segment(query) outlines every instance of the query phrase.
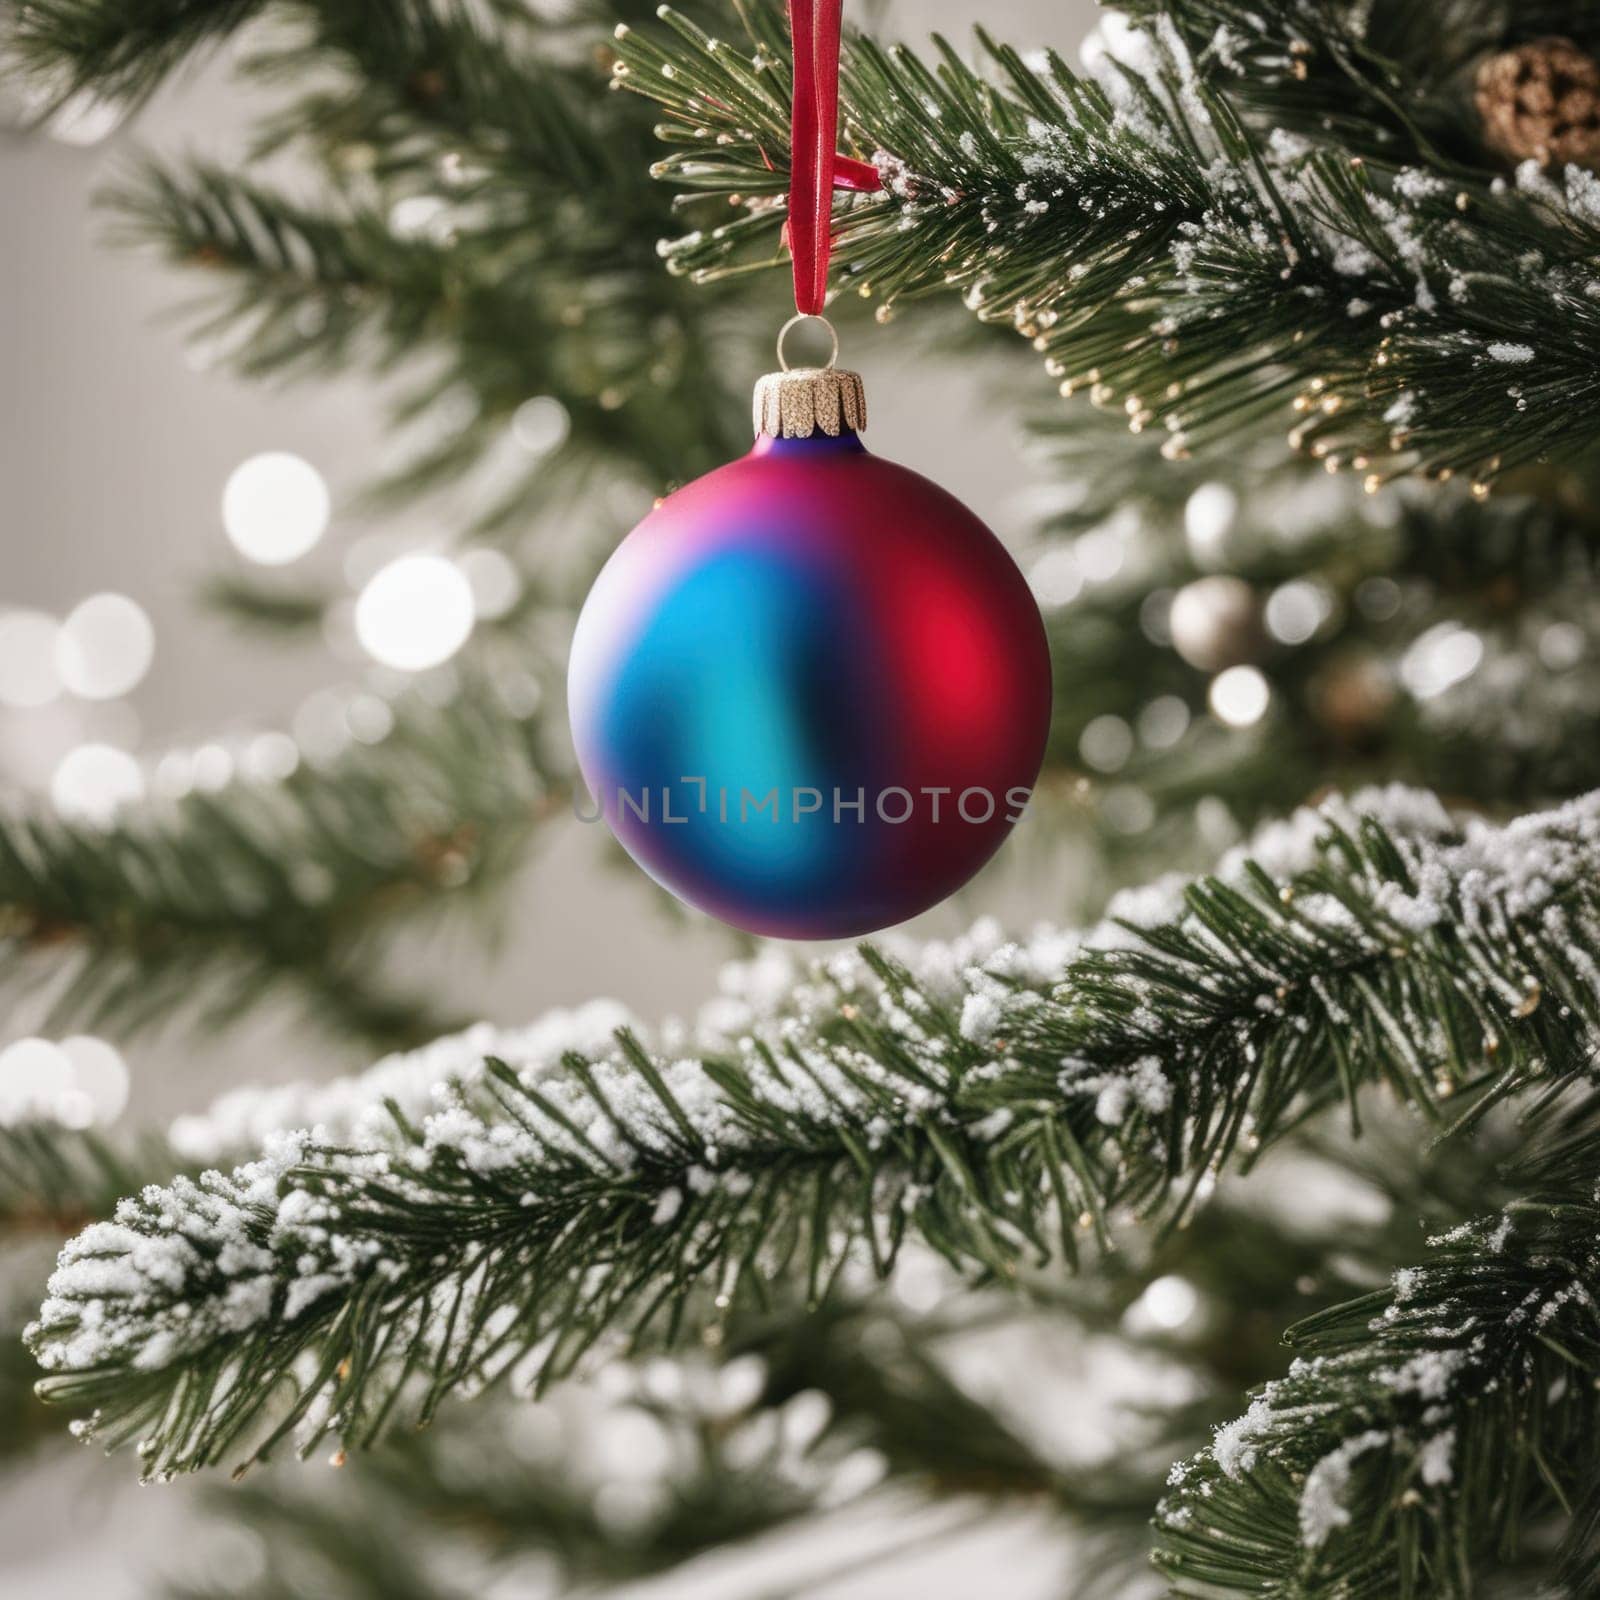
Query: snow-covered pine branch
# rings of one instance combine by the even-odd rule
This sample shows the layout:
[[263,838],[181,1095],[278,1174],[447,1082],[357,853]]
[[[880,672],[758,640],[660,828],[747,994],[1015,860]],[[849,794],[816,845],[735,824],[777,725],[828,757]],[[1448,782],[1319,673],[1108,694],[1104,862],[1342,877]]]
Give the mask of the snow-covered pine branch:
[[369,691],[326,692],[300,743],[277,731],[166,755],[149,763],[146,795],[102,819],[76,821],[15,804],[0,814],[0,996],[20,995],[49,980],[53,999],[46,1023],[112,1027],[123,1035],[182,1016],[220,1027],[268,992],[288,995],[328,1028],[381,1046],[413,1042],[441,1026],[422,997],[388,993],[373,960],[406,915],[477,897],[487,902],[542,820],[560,805],[562,774],[544,752],[531,681],[473,671],[448,707],[417,691],[386,700]]
[[[1453,822],[1430,797],[1400,790],[1335,805],[1264,833],[1216,877],[1121,897],[1113,919],[1085,939],[931,954],[917,975],[869,950],[834,958],[724,1017],[718,1046],[623,1036],[607,1050],[555,1057],[546,1040],[518,1057],[514,1038],[454,1047],[454,1078],[423,1104],[392,1064],[344,1109],[327,1130],[278,1134],[243,1168],[145,1190],[68,1245],[32,1337],[51,1396],[96,1412],[93,1429],[111,1445],[137,1439],[152,1474],[203,1466],[236,1449],[261,1458],[288,1432],[366,1442],[398,1412],[427,1415],[444,1393],[507,1370],[536,1382],[567,1372],[596,1344],[718,1335],[732,1309],[799,1292],[815,1300],[843,1273],[885,1271],[909,1231],[962,1268],[1003,1277],[1072,1244],[1082,1215],[1100,1232],[1108,1205],[1192,1198],[1233,1153],[1251,1154],[1310,1111],[1382,1082],[1434,1119],[1454,1093],[1482,1102],[1586,1063],[1600,1015],[1600,795],[1502,828]],[[490,1042],[509,1053],[474,1064]]]
[[1174,1467],[1157,1519],[1157,1562],[1177,1594],[1206,1598],[1336,1592],[1356,1599],[1400,1594],[1466,1600],[1495,1565],[1514,1558],[1528,1530],[1568,1512],[1582,1498],[1599,1461],[1600,1396],[1592,1376],[1600,1362],[1600,1256],[1596,1252],[1597,1099],[1590,1092],[1562,1123],[1553,1160],[1512,1175],[1507,1186],[1519,1194],[1504,1209],[1432,1239],[1429,1259],[1397,1273],[1390,1287],[1308,1318],[1288,1335],[1299,1354],[1286,1378],[1267,1384],[1201,1455]]
[[[1290,437],[1331,467],[1350,466],[1374,485],[1410,470],[1468,474],[1484,488],[1510,465],[1587,448],[1587,411],[1600,383],[1600,309],[1591,262],[1600,244],[1595,178],[1576,169],[1554,180],[1530,172],[1511,185],[1490,170],[1438,162],[1402,121],[1375,151],[1371,134],[1341,144],[1346,124],[1330,116],[1293,133],[1258,117],[1230,62],[1271,45],[1290,64],[1286,21],[1272,7],[1241,9],[1228,48],[1195,51],[1164,11],[1143,32],[1123,26],[1086,78],[1051,54],[1029,59],[980,35],[989,63],[979,72],[936,39],[932,61],[858,35],[847,47],[842,108],[846,141],[871,155],[884,181],[881,194],[847,196],[836,211],[841,280],[877,298],[884,318],[900,297],[956,289],[981,318],[1014,324],[1062,384],[1124,409],[1133,428],[1164,426],[1173,456],[1277,414],[1296,424]],[[673,149],[658,170],[690,200],[723,207],[707,226],[661,244],[668,266],[702,280],[772,266],[786,174],[788,71],[777,7],[748,6],[754,56],[666,12],[672,32],[623,32],[617,82],[660,103]],[[1355,72],[1344,78],[1347,101],[1364,108],[1375,89]],[[1347,48],[1356,6],[1328,27]]]

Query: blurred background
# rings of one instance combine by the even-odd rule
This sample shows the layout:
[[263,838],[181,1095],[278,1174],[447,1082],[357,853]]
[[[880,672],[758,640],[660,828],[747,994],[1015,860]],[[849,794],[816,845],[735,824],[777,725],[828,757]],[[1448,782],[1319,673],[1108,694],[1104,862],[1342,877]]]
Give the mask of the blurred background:
[[[314,749],[364,685],[389,690],[406,675],[408,649],[451,657],[472,619],[510,606],[519,577],[490,540],[458,563],[471,593],[452,610],[432,584],[422,606],[404,583],[369,591],[373,577],[408,552],[435,552],[454,539],[467,489],[372,510],[359,491],[398,457],[384,382],[337,377],[249,383],[225,368],[226,339],[186,338],[194,321],[175,314],[195,287],[148,251],[113,247],[96,191],[133,168],[139,150],[203,154],[226,168],[245,163],[251,126],[269,95],[230,76],[232,45],[200,70],[183,74],[125,122],[97,107],[24,132],[21,92],[10,89],[10,130],[0,135],[0,210],[9,220],[0,254],[0,551],[0,781],[90,821],[117,798],[164,786],[174,793],[224,785],[240,763],[267,771],[284,756],[280,729]],[[493,949],[445,930],[410,935],[395,951],[396,984],[421,971],[460,1016],[512,1022],[610,995],[648,1019],[693,1010],[736,950],[725,930],[665,909],[642,877],[608,851],[601,831],[563,816],[547,828],[506,899],[503,937]],[[201,1549],[218,1570],[249,1568],[254,1532],[196,1528],[197,1484],[135,1490],[126,1463],[69,1451],[0,1476],[0,1592],[12,1600],[145,1596]],[[846,334],[846,359],[866,373],[873,409],[872,449],[935,477],[1008,536],[1029,525],[1037,509],[1012,410],[990,404],[994,375],[980,354],[936,350],[913,330],[858,319]],[[85,1117],[155,1125],[240,1083],[328,1076],[363,1063],[361,1049],[305,1029],[290,1005],[200,1038],[165,1031],[76,1036]],[[1030,1546],[1025,1516],[915,1566],[808,1589],[828,1598],[995,1593],[1024,1597],[1057,1582],[1054,1548]],[[1020,925],[1061,911],[1060,885],[1026,857],[999,866],[958,902],[925,919],[929,930],[950,931],[991,909]],[[323,623],[283,639],[202,596],[229,579],[323,585],[346,596]],[[1073,49],[1093,19],[1090,0],[1019,0],[982,14],[1002,37]],[[963,39],[976,15],[966,0],[905,0],[860,17],[917,39],[934,28]],[[648,508],[648,494],[631,486],[574,498],[581,534],[602,548]],[[693,1578],[624,1588],[618,1594],[750,1595],[749,1574],[697,1570]],[[788,1584],[809,1562],[823,1572],[850,1554],[849,1525],[823,1542],[807,1537],[775,1559]],[[0,1025],[11,1042],[38,1032],[50,994],[16,995]],[[520,448],[546,449],[565,426],[558,405],[519,415]],[[784,315],[787,283],[775,273],[764,284],[774,330]],[[0,1089],[39,1065],[0,1053]],[[272,157],[257,167],[296,183],[293,160]],[[1030,366],[1041,401],[1053,386]],[[763,368],[729,374],[736,389]]]

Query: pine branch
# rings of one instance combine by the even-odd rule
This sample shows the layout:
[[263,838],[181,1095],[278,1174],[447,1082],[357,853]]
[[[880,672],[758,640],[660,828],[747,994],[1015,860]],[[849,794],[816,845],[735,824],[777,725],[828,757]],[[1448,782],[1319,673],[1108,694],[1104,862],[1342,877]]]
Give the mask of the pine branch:
[[[735,1386],[758,1376],[747,1366],[731,1376],[724,1401],[718,1374],[700,1369],[683,1374],[688,1395],[678,1403],[656,1403],[642,1393],[597,1406],[597,1415],[551,1404],[534,1420],[524,1405],[511,1404],[497,1416],[451,1417],[430,1433],[397,1442],[397,1449],[351,1463],[334,1484],[315,1492],[269,1479],[218,1498],[216,1511],[260,1533],[269,1558],[248,1588],[228,1591],[240,1600],[287,1600],[304,1594],[308,1570],[325,1600],[461,1597],[536,1554],[554,1565],[560,1594],[667,1571],[707,1549],[762,1534],[816,1508],[842,1454],[828,1441],[811,1457],[799,1425],[811,1405],[795,1405],[790,1417]],[[591,1456],[613,1442],[614,1429],[648,1453],[621,1496]],[[418,1565],[412,1550],[419,1528],[444,1558]],[[183,1584],[175,1594],[199,1598],[218,1590]],[[542,1422],[546,1449],[530,1449],[535,1420]]]
[[[502,237],[466,239],[454,223],[420,237],[394,232],[393,208],[337,199],[308,204],[199,161],[181,171],[147,165],[105,197],[121,222],[113,238],[158,249],[174,262],[206,274],[209,290],[196,303],[198,337],[226,342],[234,369],[251,379],[356,369],[402,373],[396,420],[417,419],[432,441],[373,492],[379,498],[415,494],[464,472],[503,439],[511,415],[530,397],[555,397],[567,415],[564,435],[550,450],[525,457],[480,523],[487,532],[515,514],[525,520],[537,494],[599,460],[622,462],[655,487],[735,454],[731,402],[696,328],[673,310],[677,288],[656,286],[656,262],[628,264],[625,245],[606,231],[551,231],[548,215],[506,220]],[[432,409],[452,395],[474,397],[465,420],[437,416]],[[641,372],[637,353],[648,342],[659,348],[648,372]],[[437,357],[419,374],[415,357],[423,350]],[[466,196],[457,207],[464,219],[479,202]]]
[[[1101,83],[1076,77],[1053,55],[1039,69],[984,37],[987,73],[966,66],[938,39],[935,63],[857,36],[847,51],[842,109],[847,141],[872,154],[886,182],[882,194],[843,200],[836,213],[842,279],[881,298],[885,316],[899,299],[956,288],[981,317],[1015,324],[1063,385],[1123,403],[1133,427],[1164,426],[1174,457],[1295,406],[1304,416],[1292,439],[1329,465],[1354,467],[1375,485],[1403,472],[1468,473],[1484,487],[1506,468],[1542,457],[1577,458],[1590,448],[1587,413],[1600,376],[1600,315],[1587,293],[1588,263],[1600,241],[1588,175],[1574,170],[1565,189],[1541,178],[1522,193],[1474,176],[1389,165],[1294,137],[1258,138],[1232,99],[1235,81],[1218,56],[1192,57],[1177,29],[1159,20],[1135,67],[1113,62]],[[662,176],[708,206],[741,200],[737,218],[699,229],[666,246],[668,264],[705,282],[776,261],[789,86],[784,43],[772,8],[742,6],[757,53],[750,59],[668,12],[673,35],[629,33],[619,41],[619,83],[660,103],[667,115]],[[1287,23],[1240,9],[1240,21],[1270,34]]]
[[[536,1413],[517,1401],[487,1412],[448,1411],[433,1429],[396,1440],[391,1449],[350,1460],[334,1483],[315,1494],[270,1475],[218,1498],[217,1511],[261,1531],[274,1558],[240,1600],[275,1600],[303,1593],[308,1560],[327,1600],[410,1592],[419,1575],[392,1571],[392,1553],[425,1527],[431,1549],[448,1551],[433,1567],[459,1581],[422,1577],[421,1595],[466,1595],[535,1552],[555,1561],[560,1594],[667,1572],[711,1549],[726,1549],[876,1492],[891,1498],[885,1512],[918,1504],[936,1492],[1045,1494],[1056,1476],[997,1420],[938,1371],[920,1335],[880,1307],[869,1317],[856,1312],[767,1330],[727,1362],[657,1360],[641,1371],[610,1368],[599,1393],[568,1388],[549,1396]],[[940,1465],[959,1462],[963,1437],[975,1453],[942,1484],[929,1472],[925,1441]],[[633,1468],[618,1494],[618,1440],[627,1439]],[[1005,1482],[975,1474],[972,1463],[1005,1459]]]
[[[1288,1337],[1301,1353],[1287,1377],[1260,1390],[1246,1414],[1219,1430],[1212,1447],[1175,1469],[1158,1520],[1158,1562],[1179,1595],[1306,1595],[1470,1597],[1493,1568],[1515,1562],[1530,1530],[1571,1512],[1599,1467],[1595,1372],[1600,1363],[1600,1264],[1595,1255],[1595,1100],[1591,1095],[1550,1152],[1513,1180],[1523,1192],[1506,1210],[1439,1236],[1426,1263],[1397,1273],[1392,1287],[1304,1320]],[[1569,1537],[1568,1578],[1581,1562],[1588,1529],[1580,1520]]]
[[277,640],[297,642],[317,637],[318,630],[324,626],[335,602],[333,592],[308,585],[294,587],[280,580],[262,579],[254,574],[216,573],[202,583],[198,597],[201,605],[235,625],[239,630]]
[[0,989],[11,996],[48,997],[47,1025],[108,1026],[123,1034],[188,1016],[218,1027],[272,993],[286,993],[333,1030],[386,1044],[409,1043],[438,1026],[425,999],[386,993],[376,959],[410,913],[465,903],[501,887],[539,822],[558,804],[562,781],[541,750],[537,725],[511,707],[494,681],[482,681],[441,709],[418,693],[377,709],[392,725],[376,745],[353,738],[323,766],[304,761],[288,776],[251,777],[249,765],[221,791],[193,790],[180,799],[157,798],[125,810],[107,829],[24,813],[0,819],[0,894],[6,959]]
[[[604,28],[644,9],[628,0],[543,12],[501,3],[479,8],[442,0],[276,0],[262,9],[280,26],[245,56],[242,71],[264,83],[276,102],[257,124],[258,154],[288,148],[315,161],[322,184],[280,191],[200,161],[142,164],[105,196],[121,224],[112,236],[153,248],[210,279],[198,332],[247,377],[354,369],[403,373],[394,420],[420,422],[429,439],[372,490],[379,498],[408,497],[464,473],[493,452],[497,484],[476,525],[481,532],[525,527],[530,513],[587,467],[620,465],[653,491],[709,468],[742,448],[742,407],[720,372],[727,321],[661,273],[654,242],[668,219],[667,198],[648,180],[649,130],[643,107],[605,93]],[[203,40],[229,32],[255,8],[209,8],[201,33],[188,28],[182,4],[125,15],[111,0],[61,0],[32,16],[26,59],[40,75],[109,94],[145,93]],[[558,400],[566,415],[565,435],[545,450],[504,449],[515,409],[534,396]]]
[[268,0],[135,0],[111,5],[101,0],[30,0],[30,4],[13,8],[4,35],[6,48],[50,90],[56,106],[84,91],[134,104],[147,98],[179,64],[220,43],[268,7]]
[[153,1138],[123,1142],[93,1131],[67,1128],[49,1120],[0,1125],[0,1233],[8,1238],[35,1233],[45,1237],[70,1235],[91,1221],[109,1215],[120,1196],[167,1175],[180,1163],[164,1141]]
[[595,1345],[719,1333],[732,1311],[802,1292],[820,1299],[853,1258],[885,1271],[909,1231],[966,1271],[1008,1280],[1023,1263],[1072,1252],[1080,1213],[1099,1231],[1111,1205],[1186,1212],[1224,1161],[1252,1154],[1309,1115],[1379,1082],[1441,1124],[1451,1093],[1483,1106],[1585,1063],[1595,1015],[1600,799],[1498,829],[1454,826],[1432,800],[1400,795],[1366,801],[1390,826],[1340,811],[1261,836],[1257,864],[1121,904],[1122,916],[1081,948],[1057,935],[1026,950],[929,949],[917,975],[868,951],[823,965],[764,1017],[744,1016],[734,1038],[650,1051],[625,1032],[612,1052],[550,1063],[551,1035],[463,1038],[430,1054],[428,1076],[455,1085],[408,1106],[394,1067],[349,1090],[347,1127],[276,1139],[256,1163],[131,1199],[69,1246],[33,1338],[51,1397],[92,1408],[106,1443],[141,1439],[149,1473],[204,1466],[235,1450],[261,1460],[292,1430],[367,1443],[397,1414],[428,1416],[445,1393],[513,1366],[538,1383],[571,1371]]
[[166,1141],[156,1136],[136,1137],[71,1128],[52,1120],[41,1118],[0,1124],[0,1463],[58,1435],[59,1424],[34,1395],[37,1370],[22,1341],[21,1331],[36,1305],[61,1241],[95,1220],[109,1215],[120,1196],[166,1178],[183,1162]]
[[1564,0],[1440,0],[1436,3],[1364,6],[1357,0],[1341,0],[1309,7],[1254,7],[1239,0],[1131,0],[1122,10],[1148,27],[1167,16],[1196,57],[1209,56],[1230,75],[1229,94],[1259,126],[1287,128],[1318,141],[1331,138],[1351,153],[1402,164],[1433,162],[1445,171],[1491,178],[1499,162],[1484,146],[1482,126],[1465,86],[1482,55],[1517,42],[1555,35],[1570,37],[1591,51],[1600,50],[1600,31],[1585,10]]
[[[1174,473],[1175,504],[1148,449],[1109,450],[1103,428],[1066,430],[1060,475],[1068,482],[1078,453],[1092,451],[1114,485],[1143,484],[1108,514],[1097,494],[1041,527],[1034,576],[1049,627],[1058,688],[1050,770],[1082,770],[1105,791],[1141,790],[1155,819],[1184,814],[1203,796],[1217,796],[1248,821],[1281,810],[1331,783],[1365,777],[1411,782],[1492,805],[1529,805],[1600,784],[1590,712],[1600,702],[1589,588],[1600,551],[1592,519],[1560,498],[1502,495],[1482,504],[1462,492],[1405,484],[1379,502],[1330,484],[1319,493],[1291,476],[1249,484],[1222,539],[1198,546],[1183,534],[1184,500],[1204,480],[1192,469]],[[1172,595],[1220,570],[1246,588],[1258,636],[1219,640],[1235,661],[1258,662],[1272,686],[1272,709],[1257,723],[1233,729],[1208,714],[1207,699],[1219,662],[1195,666],[1162,637]],[[1128,756],[1109,770],[1084,755],[1085,729],[1105,716],[1121,718],[1128,732]],[[1293,595],[1310,616],[1292,642],[1273,633],[1271,607]],[[1181,701],[1177,722],[1146,739],[1138,731],[1158,696]],[[1093,572],[1096,552],[1115,536],[1117,572]],[[1457,674],[1440,674],[1429,664],[1454,648],[1467,653]],[[1081,564],[1071,539],[1091,535]],[[1132,835],[1145,848],[1147,828]]]

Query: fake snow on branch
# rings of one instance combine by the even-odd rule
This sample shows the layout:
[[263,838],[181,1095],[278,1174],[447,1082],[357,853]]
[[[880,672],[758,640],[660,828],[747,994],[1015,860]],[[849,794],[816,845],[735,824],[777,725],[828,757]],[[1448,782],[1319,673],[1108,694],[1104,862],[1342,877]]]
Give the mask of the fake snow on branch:
[[1397,1272],[1391,1288],[1322,1312],[1289,1333],[1301,1351],[1286,1378],[1266,1385],[1240,1417],[1220,1428],[1208,1450],[1174,1468],[1157,1519],[1157,1563],[1179,1595],[1395,1594],[1398,1573],[1418,1596],[1468,1600],[1521,1530],[1569,1510],[1593,1469],[1600,1402],[1592,1376],[1600,1362],[1600,1281],[1593,1162],[1572,1157],[1594,1143],[1597,1102],[1591,1094],[1560,1130],[1560,1174],[1521,1173],[1529,1191],[1503,1211],[1429,1241],[1436,1253],[1425,1265]]
[[[1591,267],[1597,244],[1593,175],[1520,173],[1514,182],[1453,164],[1434,170],[1432,146],[1399,130],[1370,150],[1359,116],[1333,123],[1256,106],[1256,76],[1241,78],[1230,64],[1246,48],[1254,66],[1301,61],[1323,23],[1297,14],[1292,39],[1273,8],[1237,12],[1234,34],[1203,49],[1169,15],[1166,7],[1144,29],[1120,26],[1080,77],[1051,53],[1034,59],[979,34],[986,62],[970,67],[940,38],[928,60],[858,35],[846,49],[842,119],[852,145],[873,153],[883,190],[842,199],[835,215],[841,281],[879,299],[883,321],[900,298],[953,289],[984,320],[1008,322],[1031,341],[1062,388],[1123,409],[1135,431],[1162,426],[1173,458],[1283,413],[1294,445],[1377,486],[1409,471],[1468,474],[1483,490],[1507,467],[1588,448],[1589,426],[1574,412],[1600,384],[1600,291]],[[669,267],[703,281],[770,266],[781,219],[787,80],[782,39],[765,7],[748,9],[753,59],[666,10],[667,33],[628,32],[619,40],[616,82],[661,104],[671,151],[656,170],[715,220],[661,246]],[[1368,92],[1339,37],[1317,59],[1343,63],[1327,91],[1358,102]]]
[[1106,923],[1082,939],[1047,932],[1026,945],[1002,944],[992,929],[897,960],[866,947],[797,972],[762,962],[734,970],[725,995],[692,1024],[598,1045],[604,1010],[577,1013],[518,1034],[473,1033],[289,1105],[233,1100],[180,1136],[189,1151],[221,1147],[288,1112],[322,1125],[272,1138],[254,1162],[142,1192],[68,1245],[30,1341],[49,1373],[44,1392],[94,1411],[93,1429],[110,1445],[137,1438],[152,1474],[202,1466],[237,1448],[261,1459],[288,1433],[366,1443],[398,1415],[428,1417],[442,1396],[504,1374],[531,1386],[568,1372],[593,1350],[699,1337],[715,1344],[731,1311],[799,1294],[815,1301],[840,1277],[886,1273],[909,1232],[969,1273],[1004,1276],[1058,1254],[1075,1260],[1081,1217],[1104,1243],[1108,1207],[1192,1203],[1230,1156],[1243,1161],[1304,1115],[1380,1082],[1435,1120],[1456,1092],[1472,1107],[1586,1062],[1600,1006],[1600,795],[1502,828],[1453,821],[1432,798],[1401,789],[1336,803],[1264,833],[1216,876],[1120,898]]

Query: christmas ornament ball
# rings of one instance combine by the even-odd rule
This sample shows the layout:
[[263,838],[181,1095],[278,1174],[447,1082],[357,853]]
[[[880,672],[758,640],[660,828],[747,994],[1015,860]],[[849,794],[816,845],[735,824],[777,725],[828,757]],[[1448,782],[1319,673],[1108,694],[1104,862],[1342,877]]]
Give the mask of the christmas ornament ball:
[[857,378],[830,368],[772,375],[757,392],[759,436],[751,452],[661,500],[607,561],[577,621],[569,671],[569,710],[579,764],[595,808],[636,863],[680,898],[749,933],[811,940],[859,935],[915,916],[956,890],[995,852],[1022,811],[1042,760],[1051,710],[1050,662],[1040,614],[1025,581],[996,537],[954,498],[918,474],[869,454],[858,435],[865,413]]

